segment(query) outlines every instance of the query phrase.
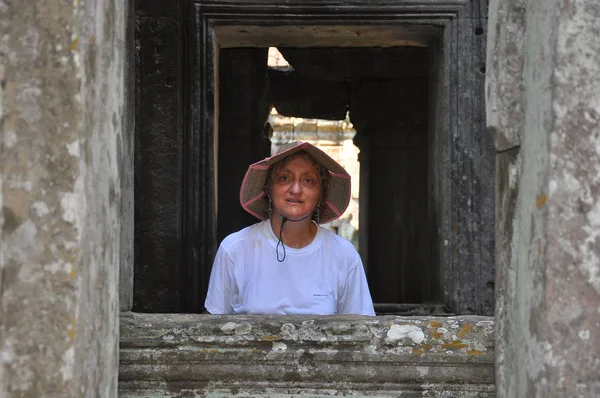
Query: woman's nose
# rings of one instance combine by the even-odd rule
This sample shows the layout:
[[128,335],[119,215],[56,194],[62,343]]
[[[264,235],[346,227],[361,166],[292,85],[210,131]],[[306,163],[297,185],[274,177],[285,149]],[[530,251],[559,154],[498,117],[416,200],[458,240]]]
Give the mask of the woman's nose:
[[295,180],[292,184],[290,190],[294,193],[300,193],[301,191],[301,185],[300,180]]

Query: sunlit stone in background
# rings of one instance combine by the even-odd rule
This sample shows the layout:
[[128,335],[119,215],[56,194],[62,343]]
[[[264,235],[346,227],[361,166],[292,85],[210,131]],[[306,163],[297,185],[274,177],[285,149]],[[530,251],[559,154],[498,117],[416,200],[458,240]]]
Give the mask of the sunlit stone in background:
[[270,47],[268,53],[268,60],[267,65],[274,68],[281,69],[291,69],[291,65],[288,62],[279,51],[276,47]]

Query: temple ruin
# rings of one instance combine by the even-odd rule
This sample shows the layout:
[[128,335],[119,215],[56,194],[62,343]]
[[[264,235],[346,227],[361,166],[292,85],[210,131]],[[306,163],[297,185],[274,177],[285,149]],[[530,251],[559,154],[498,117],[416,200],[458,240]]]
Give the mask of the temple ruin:
[[[174,0],[1,1],[0,9],[0,397],[334,396],[413,397],[600,397],[600,152],[598,130],[600,119],[600,6],[596,1],[516,0]],[[255,221],[238,206],[239,183],[247,166],[271,153],[273,109],[282,117],[351,122],[356,133],[351,142],[358,148],[360,225],[358,243],[378,311],[377,317],[210,316],[201,312],[212,260],[221,237]],[[268,48],[276,47],[291,67],[268,67]]]

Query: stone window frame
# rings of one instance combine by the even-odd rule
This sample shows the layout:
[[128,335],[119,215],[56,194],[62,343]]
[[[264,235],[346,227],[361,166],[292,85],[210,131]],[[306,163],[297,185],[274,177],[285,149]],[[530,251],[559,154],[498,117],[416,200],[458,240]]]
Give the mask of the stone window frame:
[[[432,233],[432,244],[438,249],[432,251],[432,261],[439,263],[444,304],[458,314],[492,315],[494,310],[494,184],[488,184],[486,179],[494,178],[494,150],[492,137],[485,137],[484,77],[486,24],[481,23],[481,15],[487,15],[486,1],[464,0],[345,1],[341,0],[315,1],[287,0],[284,5],[265,0],[212,0],[188,2],[185,12],[186,32],[198,32],[186,39],[187,66],[184,81],[194,82],[185,93],[187,106],[183,139],[187,146],[183,156],[184,182],[183,214],[186,221],[183,230],[184,247],[183,260],[186,275],[201,282],[201,288],[206,290],[212,263],[218,244],[216,236],[217,190],[217,106],[216,69],[218,40],[217,28],[238,25],[254,26],[293,25],[412,25],[437,30],[439,38],[431,43],[437,55],[432,56],[432,90],[429,97],[438,99],[431,110],[435,124],[431,129],[433,147],[430,151],[433,167],[439,168],[438,178],[432,185],[439,198],[435,209],[438,231]],[[475,48],[483,50],[473,55]],[[186,294],[200,294],[195,290]],[[487,156],[491,163],[482,161]]]
[[[191,394],[235,394],[241,391],[251,396],[267,393],[292,394],[302,393],[327,395],[345,393],[428,396],[429,392],[455,392],[467,397],[494,397],[494,323],[492,317],[472,316],[443,317],[355,316],[308,317],[280,316],[223,316],[192,314],[148,314],[123,312],[120,321],[120,396]],[[198,275],[198,269],[210,270],[216,246],[217,119],[216,98],[217,26],[232,25],[314,24],[355,25],[417,24],[439,30],[442,34],[434,44],[443,57],[433,57],[435,86],[430,94],[440,99],[432,110],[438,120],[450,121],[437,126],[436,160],[444,169],[442,174],[452,178],[473,173],[473,167],[460,142],[472,139],[478,127],[485,130],[483,92],[468,93],[474,84],[483,87],[483,78],[475,73],[477,60],[460,55],[476,40],[485,40],[485,34],[474,35],[471,0],[374,1],[314,0],[287,0],[284,5],[265,0],[211,0],[186,2],[184,13],[185,32],[197,32],[187,37],[184,49],[186,61],[185,81],[194,82],[185,91],[184,168],[184,239],[187,243],[183,259],[189,277],[208,280],[207,275]],[[477,259],[476,251],[481,242],[453,232],[453,226],[460,224],[456,208],[472,199],[466,186],[440,183],[440,189],[444,198],[441,236],[453,240],[447,244],[440,238],[440,253],[446,272],[454,276],[447,280],[446,291],[457,292],[456,287],[474,277]],[[451,295],[445,298],[458,314],[471,311],[482,313],[481,304]],[[478,106],[481,114],[475,124],[471,120]],[[478,54],[482,63],[486,54]]]

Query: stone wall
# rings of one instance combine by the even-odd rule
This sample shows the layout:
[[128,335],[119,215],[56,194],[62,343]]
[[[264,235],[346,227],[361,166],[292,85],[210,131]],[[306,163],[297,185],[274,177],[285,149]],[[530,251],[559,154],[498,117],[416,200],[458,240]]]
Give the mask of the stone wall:
[[497,154],[497,324],[497,397],[600,397],[600,222],[600,137],[598,131],[600,119],[600,4],[594,0],[571,2],[548,1],[494,0],[490,2],[487,90],[488,124],[495,135]]
[[494,397],[494,323],[491,318],[474,316],[437,318],[433,317],[383,317],[341,316],[329,317],[292,316],[242,316],[170,315],[125,313],[121,319],[121,360],[119,388],[120,397],[222,396],[267,396],[290,397],[295,395],[322,396],[433,397]]
[[83,396],[114,397],[117,393],[119,260],[131,257],[130,244],[121,245],[121,234],[131,235],[130,189],[131,171],[128,160],[131,146],[127,133],[132,124],[132,114],[125,114],[125,71],[126,23],[131,2],[105,0],[73,1],[26,1],[9,0],[0,2],[0,104],[2,145],[0,149],[2,223],[0,254],[0,397],[72,397]]

